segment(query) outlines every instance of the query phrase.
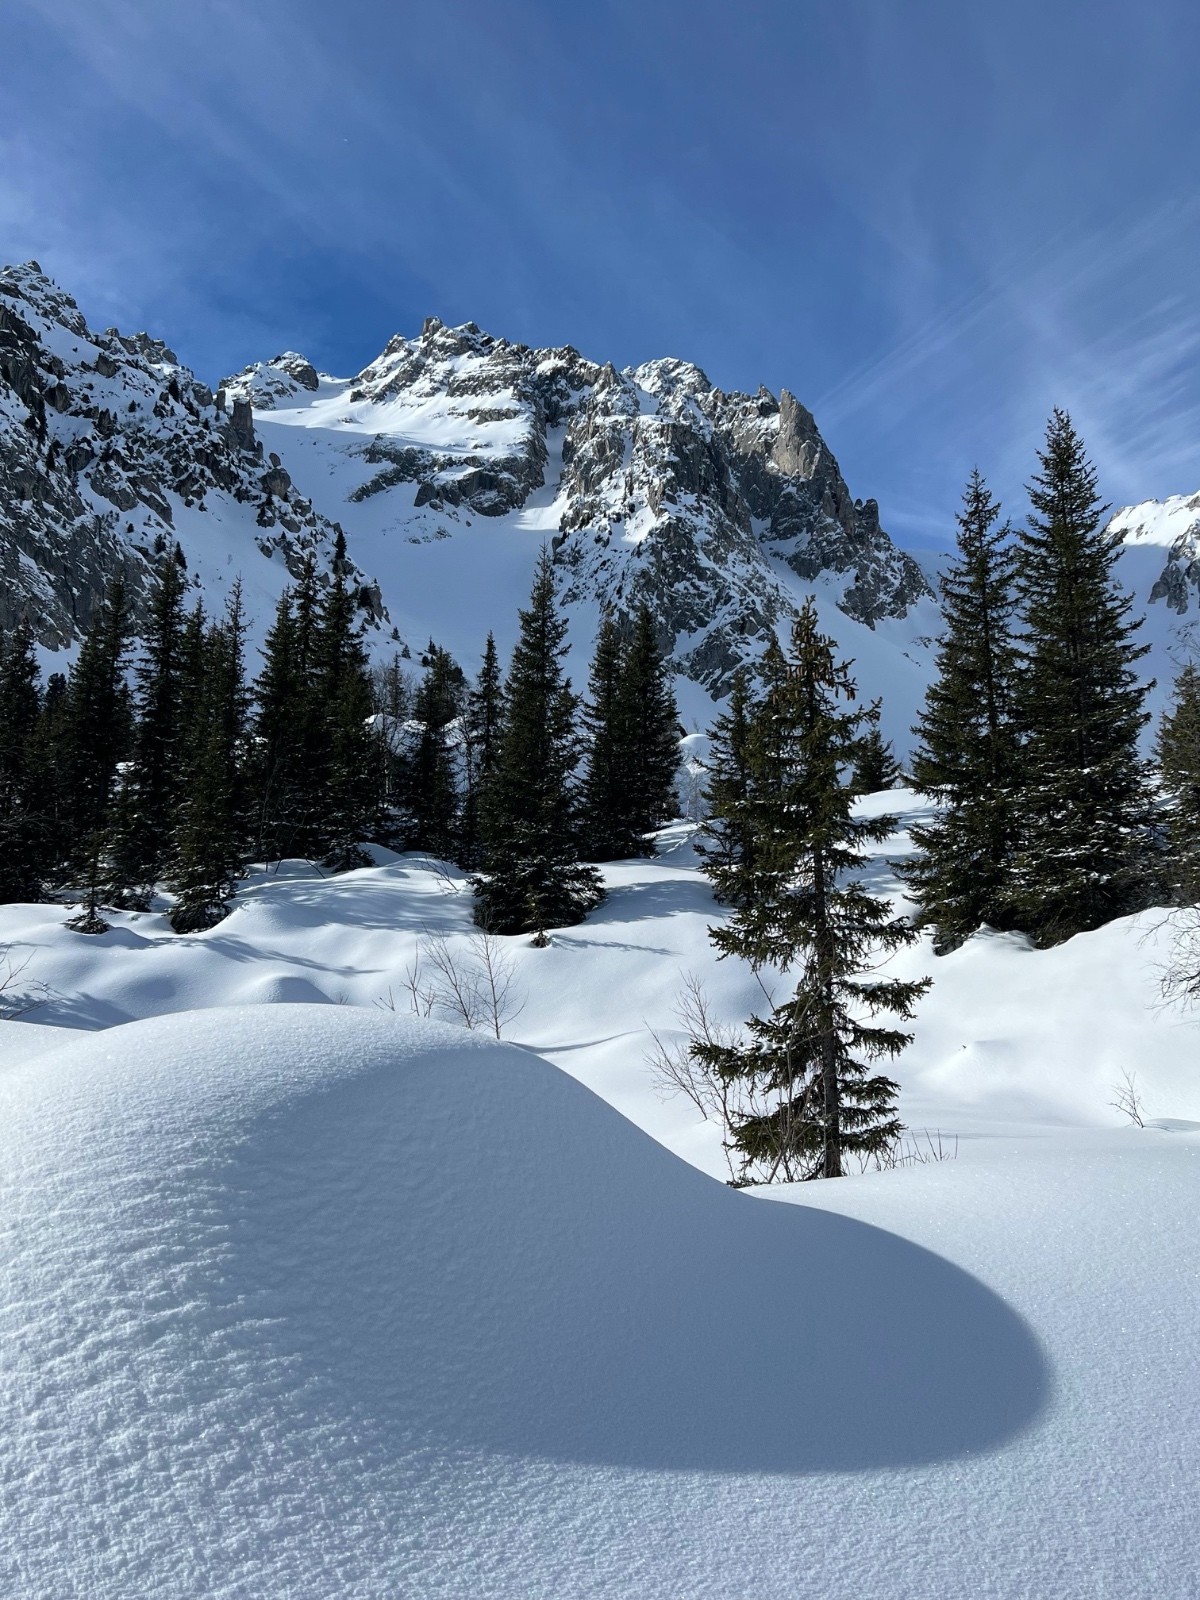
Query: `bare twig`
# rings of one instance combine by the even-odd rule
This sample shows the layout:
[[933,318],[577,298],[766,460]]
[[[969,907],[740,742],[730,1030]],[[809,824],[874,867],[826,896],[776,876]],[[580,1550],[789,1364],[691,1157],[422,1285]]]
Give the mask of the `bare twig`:
[[1136,1074],[1126,1068],[1121,1071],[1121,1081],[1112,1087],[1116,1098],[1109,1104],[1139,1128],[1144,1128],[1144,1106],[1136,1082]]

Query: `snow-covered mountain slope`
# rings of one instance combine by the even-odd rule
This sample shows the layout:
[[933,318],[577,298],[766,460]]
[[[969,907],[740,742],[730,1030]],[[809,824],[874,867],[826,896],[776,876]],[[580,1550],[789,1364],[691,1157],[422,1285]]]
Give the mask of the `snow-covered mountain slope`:
[[[123,576],[136,605],[144,593],[155,555],[182,545],[193,590],[217,610],[234,577],[241,576],[251,628],[260,637],[279,594],[309,552],[327,574],[334,556],[337,527],[294,488],[277,458],[265,457],[248,405],[227,411],[165,345],[147,335],[92,331],[72,299],[31,264],[0,270],[0,629],[28,614],[41,645],[57,651],[75,643],[111,577]],[[389,630],[379,589],[350,561],[347,566],[366,623],[376,632]]]
[[918,566],[883,534],[874,501],[854,501],[812,417],[790,394],[726,395],[687,362],[661,359],[622,373],[586,359],[573,349],[534,350],[485,333],[473,324],[451,329],[430,318],[416,338],[394,337],[378,360],[353,379],[324,379],[294,352],[226,379],[225,393],[254,403],[257,428],[312,499],[336,512],[410,638],[432,629],[441,643],[470,657],[488,626],[507,636],[537,547],[550,542],[581,658],[603,607],[625,618],[645,599],[681,675],[719,697],[738,663],[754,658],[801,597],[816,592],[827,624],[859,664],[867,693],[878,693],[887,681],[906,720],[927,673],[922,639],[937,623],[930,590]]
[[[1013,936],[982,935],[940,960],[923,943],[895,957],[896,972],[935,975],[897,1072],[905,1121],[940,1132],[950,1160],[762,1195],[733,1194],[656,1146],[570,1079],[574,1077],[691,1163],[721,1174],[719,1138],[686,1101],[661,1099],[644,1060],[650,1028],[669,1033],[682,969],[701,972],[720,1020],[741,1019],[763,996],[740,963],[715,961],[705,928],[720,917],[681,826],[664,834],[659,859],[606,867],[611,897],[583,926],[556,932],[548,949],[502,940],[526,1003],[503,1045],[407,1016],[405,974],[423,941],[440,932],[460,965],[471,959],[469,900],[420,856],[329,879],[297,867],[249,881],[229,921],[181,939],[156,915],[116,914],[106,936],[72,935],[62,907],[0,907],[0,945],[17,940],[53,993],[29,1021],[0,1024],[0,1357],[5,1375],[0,1455],[10,1493],[0,1525],[0,1567],[12,1592],[38,1600],[250,1600],[268,1594],[461,1597],[938,1599],[1189,1600],[1194,1590],[1194,1508],[1200,1484],[1200,1396],[1191,1380],[1200,1307],[1200,1093],[1193,1022],[1156,1004],[1171,932],[1151,913],[1037,952]],[[1122,1069],[1138,1073],[1148,1126],[1124,1126],[1109,1104]],[[879,847],[872,883],[896,892],[888,860],[908,848],[903,830]],[[902,792],[862,801],[864,810],[921,812]]]

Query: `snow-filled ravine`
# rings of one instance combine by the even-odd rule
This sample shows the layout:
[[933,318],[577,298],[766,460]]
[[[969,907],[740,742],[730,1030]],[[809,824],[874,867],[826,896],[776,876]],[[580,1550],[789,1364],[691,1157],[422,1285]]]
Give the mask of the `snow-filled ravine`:
[[[177,938],[158,914],[116,915],[103,937],[70,933],[64,907],[0,907],[0,938],[37,1008],[0,1027],[0,1594],[24,1600],[347,1600],[620,1597],[1179,1600],[1195,1595],[1200,1462],[1200,1031],[1158,998],[1171,930],[1152,912],[1038,953],[1014,937],[985,935],[940,960],[918,945],[894,964],[936,978],[897,1073],[905,1120],[953,1158],[787,1189],[745,1194],[723,1185],[719,1137],[684,1100],[662,1100],[645,1061],[651,1030],[670,1030],[682,973],[701,973],[719,1017],[736,1020],[762,998],[751,975],[711,956],[705,929],[718,916],[683,826],[665,833],[657,860],[609,867],[607,904],[542,950],[506,939],[516,1006],[503,1039],[411,1013],[407,975],[420,948],[426,987],[439,935],[461,971],[476,960],[463,881],[411,855],[332,879],[299,864],[249,880],[230,919],[204,935]],[[1136,1073],[1147,1125],[1137,1129],[1109,1106],[1124,1072]],[[871,879],[891,888],[901,832],[881,848]],[[919,802],[901,793],[864,802],[914,813]]]

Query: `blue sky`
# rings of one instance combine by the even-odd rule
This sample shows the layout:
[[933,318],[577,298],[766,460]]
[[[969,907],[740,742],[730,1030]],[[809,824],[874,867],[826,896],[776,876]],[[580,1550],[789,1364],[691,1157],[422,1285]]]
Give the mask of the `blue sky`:
[[855,493],[879,498],[885,524],[907,545],[945,544],[964,476],[977,462],[1015,515],[1050,406],[1072,410],[1114,503],[1200,489],[1200,8],[1177,0],[1012,0],[987,6],[968,0],[400,0],[6,0],[0,61],[0,257],[38,260],[73,292],[92,321],[158,332],[206,379],[289,346],[335,372],[357,370],[398,330],[412,333],[430,311],[535,344],[569,343],[620,366],[667,353],[689,357],[725,388],[790,387],[813,410]]

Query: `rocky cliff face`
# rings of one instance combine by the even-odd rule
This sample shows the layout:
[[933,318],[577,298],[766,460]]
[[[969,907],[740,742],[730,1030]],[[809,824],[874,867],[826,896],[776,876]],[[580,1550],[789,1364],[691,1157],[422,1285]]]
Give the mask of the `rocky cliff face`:
[[[27,612],[44,646],[63,647],[79,636],[110,577],[121,573],[135,596],[143,594],[155,555],[179,541],[195,584],[215,599],[236,572],[257,593],[262,613],[308,552],[327,571],[338,531],[344,528],[364,621],[383,645],[397,638],[385,604],[406,608],[405,625],[442,638],[471,568],[521,552],[520,584],[505,565],[510,592],[488,591],[497,618],[523,598],[536,545],[551,544],[565,603],[591,620],[604,608],[626,621],[644,599],[678,670],[717,695],[810,591],[857,635],[906,618],[932,599],[922,571],[883,533],[875,501],[854,499],[811,414],[790,393],[723,393],[695,366],[669,358],[621,372],[568,348],[540,350],[430,318],[415,338],[394,337],[376,360],[350,380],[330,378],[294,350],[247,368],[209,389],[154,338],[91,331],[75,303],[32,263],[0,273],[0,628]],[[436,557],[412,551],[439,541]]]
[[302,384],[295,374],[310,365],[292,354],[226,379],[225,393],[253,401],[260,426],[285,456],[298,427],[344,458],[331,475],[345,484],[348,507],[371,507],[360,522],[346,509],[347,525],[419,543],[452,536],[480,517],[546,529],[568,606],[599,606],[626,620],[643,599],[650,604],[678,670],[720,695],[737,665],[753,657],[806,590],[815,586],[851,621],[869,630],[885,619],[899,619],[932,594],[919,567],[882,532],[876,502],[853,498],[810,413],[791,394],[724,394],[690,363],[662,359],[625,372],[588,360],[573,348],[533,349],[491,336],[472,324],[452,329],[431,318],[414,340],[398,337],[355,379]]
[[[278,591],[310,552],[327,572],[333,553],[337,528],[294,488],[278,458],[264,458],[249,403],[235,403],[231,410],[154,338],[91,330],[73,300],[31,264],[0,271],[0,629],[27,614],[41,644],[57,650],[79,637],[111,578],[122,576],[137,606],[158,555],[180,543],[195,587],[226,587],[235,572],[245,576],[253,593]],[[382,599],[370,579],[347,563],[366,620],[377,625],[386,619]]]

